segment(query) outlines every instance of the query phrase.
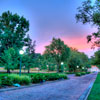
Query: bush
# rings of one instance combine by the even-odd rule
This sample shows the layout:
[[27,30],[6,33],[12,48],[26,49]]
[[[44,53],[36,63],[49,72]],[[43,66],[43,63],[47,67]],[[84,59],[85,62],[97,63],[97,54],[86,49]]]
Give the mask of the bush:
[[66,74],[59,74],[59,78],[62,79],[67,79],[67,78]]
[[86,74],[90,74],[92,72],[86,72]]
[[65,74],[75,74],[75,72],[65,72]]
[[12,85],[17,83],[22,85],[26,85],[30,84],[31,80],[29,76],[24,75],[20,76],[16,74],[10,74],[10,75],[3,77],[2,78],[2,84],[5,85]]
[[78,76],[81,76],[81,73],[77,73],[74,75]]
[[52,81],[50,80],[55,80],[59,79],[59,74],[57,73],[47,73],[46,75],[45,73],[46,80]]
[[85,72],[81,72],[81,75],[85,75],[87,73]]
[[31,79],[32,83],[37,83],[45,81],[45,78],[44,74],[33,74],[32,76],[31,74]]
[[61,79],[64,78],[62,79],[67,79],[67,76],[65,74],[51,73],[35,73],[37,74],[33,74],[29,75],[31,76],[32,83],[39,83],[40,82],[49,81]]
[[1,78],[0,81],[0,88],[2,84]]
[[2,85],[6,85],[9,86],[13,85],[13,82],[11,78],[7,76],[2,76],[1,81],[2,81]]

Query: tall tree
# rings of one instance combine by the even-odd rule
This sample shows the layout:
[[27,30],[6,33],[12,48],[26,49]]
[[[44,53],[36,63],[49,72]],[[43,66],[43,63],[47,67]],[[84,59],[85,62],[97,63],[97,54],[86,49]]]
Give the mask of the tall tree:
[[91,34],[93,35],[88,35],[87,38],[88,42],[91,42],[93,44],[92,47],[93,48],[95,48],[95,46],[100,47],[100,0],[95,0],[95,3],[93,4],[92,0],[87,0],[82,3],[82,6],[79,7],[78,10],[78,14],[76,14],[76,18],[78,22],[82,22],[84,24],[88,23],[96,26],[98,30],[97,32],[93,33]]
[[46,49],[44,53],[46,55],[49,57],[50,56],[55,59],[57,66],[58,66],[57,71],[60,72],[61,70],[61,62],[67,61],[69,57],[70,53],[70,48],[66,45],[64,43],[60,38],[56,39],[57,38],[53,38],[51,44],[47,46],[46,45]]
[[0,55],[5,49],[12,48],[16,48],[16,46],[19,50],[20,49],[24,46],[26,45],[27,41],[27,36],[26,34],[29,30],[29,21],[24,18],[23,16],[21,17],[17,14],[13,14],[9,11],[2,13],[2,15],[0,17],[0,53],[1,51]]
[[74,71],[78,68],[76,67],[79,66],[79,68],[85,67],[85,68],[89,65],[89,61],[88,56],[83,53],[78,51],[77,49],[73,48],[71,48],[71,55],[68,61],[69,71]]

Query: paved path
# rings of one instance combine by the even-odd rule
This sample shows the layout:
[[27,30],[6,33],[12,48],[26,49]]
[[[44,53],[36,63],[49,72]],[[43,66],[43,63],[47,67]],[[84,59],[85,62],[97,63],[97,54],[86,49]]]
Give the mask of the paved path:
[[92,74],[91,74],[79,77],[75,77],[74,75],[67,75],[69,76],[69,80],[65,80],[57,82],[46,84],[40,86],[32,87],[16,90],[11,91],[3,92],[0,93],[0,100],[78,100],[78,99],[82,94],[84,91],[89,85],[96,77],[96,73]]

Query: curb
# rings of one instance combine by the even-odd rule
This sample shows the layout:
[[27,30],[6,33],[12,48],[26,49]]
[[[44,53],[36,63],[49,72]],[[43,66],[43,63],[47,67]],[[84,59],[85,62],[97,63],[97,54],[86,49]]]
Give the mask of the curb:
[[[90,85],[88,87],[79,98],[78,100],[87,100],[88,97],[90,93],[94,83],[96,78],[90,83]],[[96,76],[97,78],[97,75]]]
[[52,83],[54,83],[67,80],[69,79],[63,79],[61,80],[49,81],[43,83],[39,83],[26,86],[17,87],[9,88],[0,89],[0,92],[10,91],[15,90],[27,88],[38,86],[44,85]]

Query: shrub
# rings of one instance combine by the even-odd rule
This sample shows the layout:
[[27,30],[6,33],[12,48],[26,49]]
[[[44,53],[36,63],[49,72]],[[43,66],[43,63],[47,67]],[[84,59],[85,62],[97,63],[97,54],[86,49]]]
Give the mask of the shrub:
[[66,74],[62,74],[54,73],[37,73],[29,75],[31,76],[31,79],[32,83],[37,83],[47,81],[49,81],[61,79],[64,78],[62,79],[67,79],[67,78]]
[[87,73],[85,72],[81,72],[81,75],[85,75]]
[[2,84],[1,78],[0,81],[0,88]]
[[50,80],[55,80],[59,79],[59,74],[57,73],[47,73],[46,75],[45,73],[46,80],[52,81]]
[[86,74],[90,74],[92,72],[86,72]]
[[2,81],[2,85],[6,85],[9,86],[13,85],[13,82],[11,78],[7,76],[2,76],[1,81]]
[[44,74],[33,74],[32,76],[31,74],[31,79],[32,83],[37,83],[45,81],[45,78]]
[[66,74],[59,74],[59,78],[62,79],[67,79],[67,78]]
[[12,85],[17,83],[23,85],[28,85],[31,81],[30,77],[25,75],[20,76],[16,74],[11,74],[7,76],[2,78],[2,84],[5,85]]
[[76,72],[65,72],[65,74],[74,74]]
[[81,76],[81,73],[77,73],[74,75],[78,76]]

